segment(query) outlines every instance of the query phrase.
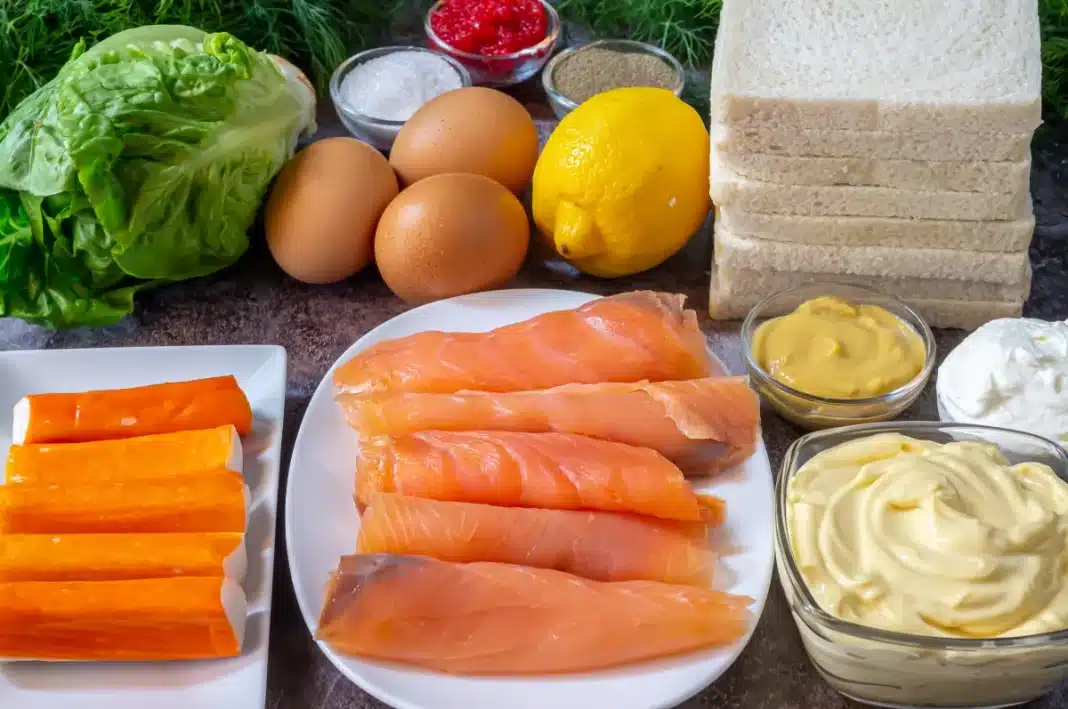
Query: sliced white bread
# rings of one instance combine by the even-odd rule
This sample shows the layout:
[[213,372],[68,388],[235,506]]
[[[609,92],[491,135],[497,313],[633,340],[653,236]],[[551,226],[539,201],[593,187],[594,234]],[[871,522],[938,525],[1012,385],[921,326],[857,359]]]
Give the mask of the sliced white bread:
[[786,128],[781,125],[755,128],[736,124],[718,123],[712,133],[712,148],[727,152],[783,155],[799,157],[859,157],[884,159],[952,161],[1022,161],[1029,157],[1032,133],[976,132],[972,133],[945,129],[926,132],[864,131],[818,128]]
[[[969,288],[977,284],[998,284],[1005,288],[995,289],[978,286],[984,295],[1009,299],[1022,297],[1029,289],[1031,273],[1027,251],[1011,252],[991,252],[927,248],[903,248],[879,246],[846,246],[798,244],[767,240],[731,232],[718,223],[714,226],[714,250],[716,263],[733,271],[739,270],[785,272],[801,271],[807,274],[853,275],[864,277],[884,277],[890,275],[898,279],[937,280],[939,289],[949,287],[943,282],[956,281],[960,288]],[[906,283],[922,290],[927,286],[923,283]],[[953,291],[963,293],[976,291]]]
[[[1020,316],[1025,298],[1011,299],[983,299],[979,297],[958,297],[939,290],[937,286],[930,285],[923,290],[915,290],[896,282],[872,277],[842,276],[751,271],[733,271],[712,265],[709,305],[710,316],[717,320],[743,319],[751,309],[767,297],[810,281],[849,283],[868,286],[901,298],[921,315],[931,327],[974,329],[993,319]],[[781,315],[786,312],[768,314]]]
[[897,189],[892,187],[796,185],[757,181],[740,175],[729,168],[716,149],[711,150],[710,192],[713,203],[750,212],[807,216],[862,216],[979,221],[1012,219],[1030,198],[1028,181],[1021,183],[1012,193],[955,192]]
[[723,0],[712,75],[712,119],[718,121],[769,127],[790,126],[867,131],[938,131],[950,126],[960,132],[996,131],[1027,134],[1040,124],[1041,46],[1037,0],[832,0],[783,2],[779,0]]
[[777,242],[850,246],[876,246],[887,244],[902,247],[1012,252],[1027,249],[1034,233],[1035,221],[1029,202],[1013,220],[977,222],[925,219],[921,220],[875,217],[813,217],[754,213],[729,207],[716,207],[716,223],[732,233],[745,234]]
[[900,189],[987,193],[1009,193],[1028,183],[1031,163],[1029,159],[1013,162],[900,160],[859,157],[804,157],[735,152],[720,152],[721,161],[734,172],[752,180],[797,185],[839,185],[891,187]]

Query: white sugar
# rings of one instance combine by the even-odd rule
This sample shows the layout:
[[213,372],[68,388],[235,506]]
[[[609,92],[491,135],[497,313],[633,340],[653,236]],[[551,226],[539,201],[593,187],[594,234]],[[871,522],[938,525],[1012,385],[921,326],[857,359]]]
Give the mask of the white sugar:
[[341,83],[341,91],[345,104],[358,113],[381,120],[406,121],[424,104],[443,93],[461,87],[461,76],[446,60],[428,52],[414,51],[399,51],[374,58],[353,68]]

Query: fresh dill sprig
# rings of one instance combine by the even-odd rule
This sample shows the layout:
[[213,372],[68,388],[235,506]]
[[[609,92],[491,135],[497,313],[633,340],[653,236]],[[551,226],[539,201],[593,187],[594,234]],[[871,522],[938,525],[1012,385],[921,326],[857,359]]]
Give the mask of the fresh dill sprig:
[[1039,12],[1042,40],[1043,84],[1043,97],[1045,113],[1061,117],[1068,117],[1068,0],[1039,0]]
[[722,0],[560,0],[554,4],[565,19],[590,28],[596,35],[623,37],[656,44],[671,53],[686,65],[697,67],[709,62],[714,43]]
[[183,24],[209,31],[227,31],[258,49],[282,55],[305,70],[321,92],[334,69],[354,50],[369,42],[373,32],[389,22],[389,4],[376,0],[0,0],[0,76],[6,78],[0,96],[0,118],[7,115],[19,102],[53,77],[69,58],[73,47],[83,38],[90,45],[120,31],[148,24]]

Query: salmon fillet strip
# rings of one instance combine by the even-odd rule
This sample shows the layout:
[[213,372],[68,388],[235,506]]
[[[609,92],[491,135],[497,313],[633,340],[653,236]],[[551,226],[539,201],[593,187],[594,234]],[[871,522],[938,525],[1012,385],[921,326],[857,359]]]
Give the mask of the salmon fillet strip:
[[732,465],[749,456],[759,440],[759,401],[744,377],[708,377],[700,379],[651,383],[574,384],[543,390],[497,394],[481,392],[460,392],[453,394],[401,394],[376,398],[344,394],[337,397],[351,426],[363,436],[391,435],[400,436],[428,430],[485,430],[536,433],[572,433],[656,450],[689,472],[704,472]]
[[742,637],[749,629],[751,599],[707,589],[643,581],[606,583],[583,579],[557,571],[494,563],[457,564],[419,557],[374,554],[343,557],[329,585],[316,636],[342,653],[361,657],[400,662],[453,674],[546,674],[594,670],[721,645]]
[[707,528],[704,524],[669,521],[629,514],[491,506],[472,503],[446,502],[381,493],[372,496],[361,520],[357,549],[362,553],[416,554],[454,562],[501,562],[556,569],[600,581],[647,580],[706,586],[711,582],[717,556],[707,548]]
[[652,449],[564,433],[521,433],[502,431],[422,431],[399,437],[382,436],[361,441],[355,484],[357,503],[365,506],[374,493],[386,492],[445,501],[472,502],[503,506],[628,512],[686,521],[713,521],[721,516],[717,503],[697,496],[678,467]]
[[504,392],[549,388],[570,383],[658,381],[704,377],[720,373],[709,353],[694,311],[685,309],[683,295],[637,291],[594,300],[576,309],[552,312],[483,333],[452,333],[428,331],[374,345],[341,366],[333,375],[337,393],[372,395],[404,393],[451,393],[464,390]]

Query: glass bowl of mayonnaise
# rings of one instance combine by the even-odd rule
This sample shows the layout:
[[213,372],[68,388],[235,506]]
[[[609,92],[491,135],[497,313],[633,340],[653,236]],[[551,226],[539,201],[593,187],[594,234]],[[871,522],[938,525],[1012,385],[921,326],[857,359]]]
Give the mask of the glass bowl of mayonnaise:
[[743,358],[753,388],[780,414],[801,427],[811,430],[890,420],[900,415],[919,397],[934,371],[936,359],[935,337],[925,321],[911,308],[898,299],[866,287],[840,283],[810,282],[765,299],[751,310],[742,325]]
[[1011,706],[1029,701],[1049,690],[1068,674],[1068,455],[1053,441],[1027,433],[984,426],[928,422],[903,422],[859,425],[806,434],[788,449],[776,485],[775,551],[778,574],[808,656],[825,680],[841,694],[862,702],[890,707],[963,708]]

